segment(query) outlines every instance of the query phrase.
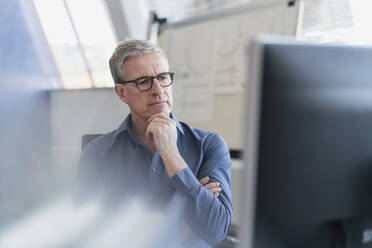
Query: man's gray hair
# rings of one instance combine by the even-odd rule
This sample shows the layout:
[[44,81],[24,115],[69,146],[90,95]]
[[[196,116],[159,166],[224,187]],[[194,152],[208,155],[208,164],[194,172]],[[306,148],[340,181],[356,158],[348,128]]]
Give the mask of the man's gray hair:
[[120,43],[116,48],[109,61],[111,74],[115,84],[119,82],[124,81],[124,73],[123,65],[126,60],[132,57],[140,56],[149,53],[158,52],[167,59],[166,55],[159,47],[148,40],[129,39],[131,40],[126,40]]

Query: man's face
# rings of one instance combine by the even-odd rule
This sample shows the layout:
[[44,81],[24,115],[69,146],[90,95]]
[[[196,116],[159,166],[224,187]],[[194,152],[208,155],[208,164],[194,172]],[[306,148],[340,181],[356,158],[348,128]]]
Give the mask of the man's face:
[[[164,113],[168,116],[170,114],[173,102],[172,93],[172,86],[166,87],[162,87],[156,79],[153,79],[153,84],[150,90],[146,91],[142,91],[138,90],[135,83],[130,83],[123,85],[115,84],[115,89],[120,98],[129,105],[133,118],[140,118],[147,119],[157,113]],[[169,70],[168,60],[158,53],[156,52],[130,58],[125,61],[123,66],[125,69],[125,82],[146,76],[156,76],[162,73],[170,71]]]

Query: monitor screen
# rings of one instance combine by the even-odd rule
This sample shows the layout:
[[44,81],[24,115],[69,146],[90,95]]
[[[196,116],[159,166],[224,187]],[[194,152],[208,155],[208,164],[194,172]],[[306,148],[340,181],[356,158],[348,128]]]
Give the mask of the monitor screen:
[[244,156],[245,166],[244,211],[240,234],[241,243],[240,247],[269,248],[297,248],[348,247],[346,248],[372,247],[372,48],[331,45],[317,45],[277,39],[273,37],[262,37],[252,44],[251,49],[249,86],[247,90],[246,141]]

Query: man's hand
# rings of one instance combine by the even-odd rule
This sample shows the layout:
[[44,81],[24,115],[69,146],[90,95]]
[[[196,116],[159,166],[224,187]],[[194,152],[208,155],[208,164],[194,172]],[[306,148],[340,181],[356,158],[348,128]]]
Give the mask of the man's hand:
[[150,117],[148,121],[150,122],[146,131],[146,135],[148,138],[151,134],[154,140],[154,144],[156,149],[162,157],[168,153],[178,153],[177,142],[177,131],[175,122],[168,116],[163,113],[159,113]]
[[179,153],[177,146],[177,132],[176,123],[168,116],[163,113],[159,113],[150,117],[148,121],[150,122],[147,129],[146,134],[147,137],[153,136],[154,144],[156,149],[159,153],[162,158],[167,172],[170,179],[172,177],[180,171],[187,167],[187,165]]
[[220,183],[218,182],[206,183],[209,181],[209,177],[207,176],[198,181],[206,188],[206,189],[212,193],[217,197],[219,196],[219,192],[223,191],[222,190],[221,186],[220,188]]

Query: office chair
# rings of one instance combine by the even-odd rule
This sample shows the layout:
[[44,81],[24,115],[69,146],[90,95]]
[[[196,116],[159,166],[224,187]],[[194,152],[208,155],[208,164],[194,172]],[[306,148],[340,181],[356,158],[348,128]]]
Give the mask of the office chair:
[[85,146],[86,145],[93,140],[102,135],[103,134],[86,134],[82,136],[81,144],[81,148],[82,150]]

